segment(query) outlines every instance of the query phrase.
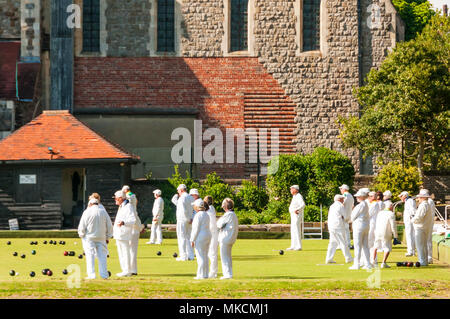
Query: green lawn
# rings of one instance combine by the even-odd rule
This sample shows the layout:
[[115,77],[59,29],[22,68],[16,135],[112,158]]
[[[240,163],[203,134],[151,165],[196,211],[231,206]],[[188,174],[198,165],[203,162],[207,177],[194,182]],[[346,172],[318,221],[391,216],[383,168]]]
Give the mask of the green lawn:
[[[138,254],[138,277],[119,278],[114,275],[120,271],[114,239],[109,245],[110,253],[108,268],[113,276],[107,280],[101,279],[86,281],[85,260],[77,257],[82,251],[80,239],[70,238],[53,238],[58,242],[63,239],[67,245],[43,245],[43,238],[9,239],[3,237],[0,241],[0,298],[278,298],[450,298],[450,266],[436,263],[428,267],[414,268],[398,268],[395,264],[399,261],[417,261],[416,257],[404,257],[405,249],[403,245],[395,247],[388,261],[392,268],[369,271],[363,270],[355,271],[348,270],[349,265],[344,264],[342,253],[338,251],[335,258],[337,265],[324,265],[328,240],[305,240],[303,251],[297,252],[285,251],[283,256],[277,252],[289,246],[289,240],[259,240],[239,239],[233,249],[233,263],[234,279],[224,281],[219,279],[198,281],[193,279],[196,273],[197,261],[178,262],[171,256],[177,249],[176,239],[166,239],[162,246],[146,245],[146,239],[141,239]],[[76,275],[64,276],[61,271],[72,264],[79,265],[81,272],[80,288],[70,288],[67,283]],[[54,274],[50,277],[41,274],[43,268],[50,268]],[[64,250],[77,252],[75,257],[63,256]],[[12,269],[20,273],[12,278],[8,272]],[[29,271],[35,271],[36,277],[29,277]],[[40,243],[36,246],[29,243],[35,240]],[[25,260],[19,257],[23,254],[27,254]],[[33,249],[37,252],[35,256],[30,253]],[[157,251],[161,251],[163,255],[157,256]],[[12,252],[18,252],[18,256],[14,257]],[[7,241],[11,241],[11,245],[7,245]],[[219,261],[219,277],[221,269]]]

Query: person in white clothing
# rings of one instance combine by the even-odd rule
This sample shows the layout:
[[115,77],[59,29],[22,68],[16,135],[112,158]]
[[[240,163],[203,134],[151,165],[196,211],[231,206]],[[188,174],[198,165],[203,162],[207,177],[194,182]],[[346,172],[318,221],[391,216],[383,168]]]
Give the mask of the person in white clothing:
[[208,253],[208,257],[210,262],[209,274],[209,278],[216,278],[218,271],[218,233],[216,211],[213,205],[213,200],[211,196],[207,196],[203,199],[205,203],[209,208],[206,211],[210,219],[210,225],[211,239]]
[[302,250],[302,222],[304,209],[306,205],[301,194],[300,194],[298,185],[294,185],[290,187],[290,191],[293,196],[289,207],[289,211],[291,219],[290,229],[291,231],[291,245],[285,250],[294,250],[298,251]]
[[407,249],[405,256],[415,256],[415,243],[414,238],[415,236],[414,225],[412,222],[412,217],[414,216],[416,209],[416,203],[414,199],[410,197],[408,191],[403,191],[399,196],[401,200],[404,204],[404,210],[403,215],[404,229],[406,241]]
[[348,269],[359,269],[361,265],[361,257],[363,257],[364,261],[363,269],[369,269],[373,268],[370,262],[370,253],[368,244],[369,224],[369,211],[367,203],[365,200],[369,194],[360,190],[354,195],[358,202],[352,211],[351,216],[352,227],[353,233],[354,251],[354,264]]
[[117,274],[117,276],[122,277],[131,276],[131,266],[132,262],[131,255],[131,247],[130,242],[132,238],[132,233],[136,223],[136,215],[133,206],[126,198],[126,194],[121,190],[116,192],[114,196],[116,205],[119,207],[115,220],[113,230],[113,236],[116,242],[119,260],[122,272]]
[[392,204],[392,192],[390,190],[386,190],[383,194],[383,210],[388,206],[386,205]]
[[330,264],[335,262],[333,259],[337,248],[341,249],[344,255],[346,264],[353,261],[350,251],[345,239],[345,223],[344,219],[345,213],[344,202],[345,196],[337,194],[334,198],[334,203],[330,207],[328,214],[328,228],[330,237],[329,242],[326,258],[326,263]]
[[344,202],[345,214],[344,218],[345,226],[345,239],[347,243],[347,246],[351,249],[353,248],[351,244],[350,228],[349,224],[351,219],[351,214],[354,204],[354,199],[352,195],[351,195],[349,191],[350,189],[348,185],[344,184],[343,185],[339,187],[340,191],[343,196],[345,196]]
[[193,209],[192,205],[193,201],[193,197],[188,194],[187,191],[186,185],[180,184],[177,189],[177,193],[172,197],[172,201],[176,206],[177,232],[178,245],[179,251],[179,255],[176,260],[181,261],[194,260],[194,255],[193,250],[190,244],[190,238],[192,226],[193,214]]
[[129,186],[125,185],[122,189],[126,196],[126,198],[132,205],[135,216],[136,221],[133,227],[130,243],[131,264],[130,267],[131,275],[137,275],[137,254],[139,242],[139,238],[145,227],[142,223],[139,217],[137,210],[137,201],[136,194],[132,193]]
[[113,234],[113,228],[111,220],[103,205],[100,208],[99,201],[95,198],[91,198],[88,207],[83,213],[78,228],[78,233],[83,242],[83,245],[86,257],[87,279],[96,279],[95,266],[95,256],[98,260],[99,272],[101,278],[106,279],[109,277],[107,266],[107,256],[108,252],[107,245],[109,238],[111,238]]
[[377,218],[376,223],[375,238],[374,249],[373,254],[374,252],[373,260],[376,260],[378,251],[383,251],[384,253],[383,260],[380,268],[390,268],[387,263],[387,259],[389,255],[392,250],[392,240],[398,237],[396,224],[394,212],[392,211],[393,207],[393,203],[388,203],[384,210],[380,211]]
[[421,266],[428,266],[428,242],[430,229],[430,225],[433,221],[433,215],[428,200],[430,196],[426,190],[422,189],[417,196],[416,196],[419,202],[419,205],[413,218],[412,217],[412,221],[414,225],[415,233],[415,242],[416,248],[418,255],[418,260]]
[[196,199],[193,206],[196,212],[193,221],[192,226],[192,230],[190,239],[191,245],[195,249],[196,253],[198,266],[197,271],[197,276],[193,279],[205,279],[209,277],[209,271],[208,252],[211,239],[210,224],[210,219],[208,213],[206,213],[207,205],[202,199]]
[[153,217],[152,222],[151,232],[149,242],[146,244],[162,244],[163,239],[161,226],[164,218],[164,201],[162,197],[162,191],[158,189],[153,191],[154,196],[155,200],[153,205],[152,212]]
[[[368,200],[369,210],[369,219],[370,217],[369,225],[369,234],[368,241],[370,252],[371,252],[371,256],[377,256],[372,254],[374,250],[375,235],[376,229],[376,224],[377,216],[380,210],[380,208],[379,204],[376,200],[376,192],[372,191],[373,192],[369,192]],[[370,258],[372,263],[376,261],[376,259],[375,259]]]
[[220,247],[221,260],[222,266],[223,276],[219,279],[230,279],[233,277],[232,262],[232,247],[237,239],[239,228],[237,215],[233,212],[234,206],[234,202],[229,198],[225,198],[222,203],[222,207],[225,212],[223,216],[217,221],[217,226],[219,230],[219,234],[218,239]]
[[429,225],[429,231],[427,244],[428,258],[428,264],[432,264],[433,263],[433,259],[432,255],[433,251],[432,238],[434,224],[435,216],[435,203],[433,199],[432,198],[433,195],[428,194],[430,193],[427,189],[427,194],[431,196],[428,199],[428,203],[430,206],[431,214],[432,216],[431,221]]

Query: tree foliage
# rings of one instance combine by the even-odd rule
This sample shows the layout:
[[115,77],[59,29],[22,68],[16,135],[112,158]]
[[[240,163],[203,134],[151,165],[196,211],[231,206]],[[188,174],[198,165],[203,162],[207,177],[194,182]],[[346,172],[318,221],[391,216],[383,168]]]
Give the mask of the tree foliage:
[[405,40],[407,41],[415,38],[417,34],[421,32],[425,26],[435,14],[433,10],[430,2],[426,0],[392,0],[392,2],[402,19],[405,23]]

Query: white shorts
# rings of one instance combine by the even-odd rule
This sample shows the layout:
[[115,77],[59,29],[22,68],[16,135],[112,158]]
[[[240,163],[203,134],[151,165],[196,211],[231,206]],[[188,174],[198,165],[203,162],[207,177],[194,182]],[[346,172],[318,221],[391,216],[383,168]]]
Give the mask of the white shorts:
[[380,238],[376,238],[374,244],[373,248],[376,249],[378,250],[376,251],[390,252],[392,251],[392,240],[389,240]]

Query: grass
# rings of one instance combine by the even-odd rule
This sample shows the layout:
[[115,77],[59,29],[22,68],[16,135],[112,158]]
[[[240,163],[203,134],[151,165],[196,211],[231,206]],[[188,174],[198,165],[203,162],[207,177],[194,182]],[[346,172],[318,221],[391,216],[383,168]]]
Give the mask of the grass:
[[[176,239],[166,239],[162,246],[144,244],[148,239],[141,239],[138,254],[138,277],[119,278],[114,275],[120,271],[114,239],[109,245],[110,255],[108,259],[108,268],[113,275],[109,280],[86,280],[85,259],[76,258],[82,251],[80,239],[71,238],[52,238],[57,241],[66,240],[66,245],[43,245],[43,238],[1,238],[0,243],[0,298],[235,298],[408,298],[450,298],[450,265],[434,263],[428,267],[414,268],[398,268],[395,264],[399,261],[417,261],[416,257],[404,257],[405,249],[404,245],[396,246],[388,261],[392,268],[386,269],[350,271],[344,261],[342,254],[339,250],[335,258],[337,265],[324,265],[328,240],[303,240],[303,251],[297,252],[285,251],[284,255],[279,255],[279,250],[288,247],[290,241],[285,239],[271,240],[239,239],[233,249],[233,265],[234,279],[225,281],[219,279],[199,281],[193,280],[198,265],[195,261],[185,262],[177,262],[171,255],[178,251]],[[69,288],[68,284],[76,275],[64,276],[61,271],[70,265],[79,266],[80,288]],[[45,276],[40,273],[43,268],[50,268],[54,273],[52,277]],[[64,250],[77,252],[75,257],[63,256]],[[20,273],[12,278],[8,272],[12,269]],[[35,271],[36,277],[29,277],[29,271]],[[29,243],[34,240],[40,243],[36,246]],[[20,258],[20,254],[27,254],[25,259]],[[36,255],[30,254],[33,249],[37,251]],[[18,257],[13,256],[14,251],[18,252]],[[163,255],[157,256],[157,251],[161,251]],[[221,269],[219,261],[219,277]],[[6,244],[9,239],[11,245]]]

